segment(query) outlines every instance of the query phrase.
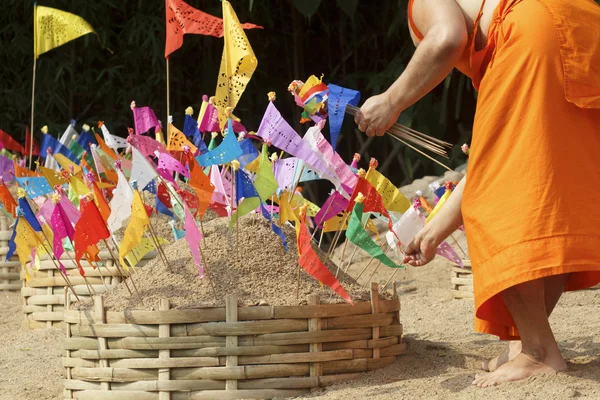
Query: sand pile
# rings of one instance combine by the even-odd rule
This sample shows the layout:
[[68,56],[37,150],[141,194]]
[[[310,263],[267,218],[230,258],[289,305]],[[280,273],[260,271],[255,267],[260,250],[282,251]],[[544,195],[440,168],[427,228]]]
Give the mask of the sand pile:
[[[236,243],[237,232],[228,233],[228,218],[218,218],[204,224],[206,242],[201,248],[208,264],[207,269],[215,287],[217,301],[214,296],[208,278],[200,279],[185,238],[163,247],[171,266],[170,272],[158,257],[136,272],[133,278],[142,298],[130,294],[122,284],[105,294],[105,304],[110,310],[121,311],[127,308],[154,310],[158,309],[159,298],[169,298],[174,308],[191,308],[207,306],[223,306],[225,294],[238,294],[240,305],[293,305],[306,304],[307,294],[322,293],[322,302],[341,303],[342,299],[327,288],[321,288],[320,284],[302,269],[300,276],[299,297],[296,298],[298,258],[293,227],[284,228],[288,240],[289,252],[284,252],[279,238],[271,231],[269,223],[262,216],[248,215],[239,220],[239,249]],[[339,279],[354,301],[369,301],[369,292],[355,283],[353,279],[340,272]],[[338,267],[332,263],[325,263],[334,274]],[[325,255],[317,249],[322,260],[326,259]],[[88,303],[80,306],[84,308],[91,307]]]

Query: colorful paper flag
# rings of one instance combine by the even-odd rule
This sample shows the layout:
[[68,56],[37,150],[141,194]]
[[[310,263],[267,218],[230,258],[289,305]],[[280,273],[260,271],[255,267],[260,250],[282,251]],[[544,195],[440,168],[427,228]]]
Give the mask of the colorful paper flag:
[[297,243],[299,255],[298,263],[303,269],[321,283],[328,286],[348,303],[353,304],[352,300],[346,291],[335,277],[323,263],[318,256],[312,247],[310,235],[306,226],[306,215],[302,212],[300,219],[296,225]]
[[134,117],[135,135],[142,135],[149,131],[153,127],[157,133],[161,128],[160,124],[153,110],[149,107],[145,106],[146,107],[132,107]]
[[185,238],[187,242],[194,260],[197,266],[199,273],[200,278],[204,278],[204,271],[201,258],[199,246],[201,245],[202,235],[195,221],[188,208],[184,204],[184,211],[185,217],[183,226],[185,230]]
[[[220,126],[223,127],[228,120],[224,112],[227,107],[231,107],[232,111],[236,106],[250,79],[257,66],[258,62],[236,14],[230,4],[227,0],[222,0],[224,35],[224,47],[216,89],[215,101],[215,105],[220,111],[219,116]],[[233,133],[233,129],[229,132]]]
[[110,233],[98,209],[92,200],[85,198],[80,201],[81,209],[81,216],[75,225],[73,235],[75,255],[75,259],[81,276],[85,276],[85,272],[80,263],[81,259],[85,254],[89,259],[93,259],[97,254],[97,243],[110,237]]
[[411,207],[411,203],[399,190],[396,186],[392,184],[390,180],[374,168],[370,168],[366,174],[365,178],[377,191],[381,195],[385,208],[389,211],[404,213]]
[[[196,159],[201,167],[207,167],[213,165],[221,165],[230,162],[239,157],[244,153],[236,137],[231,124],[230,119],[228,132],[221,144],[212,150],[209,151],[196,157]],[[224,0],[225,4],[226,0]]]
[[119,256],[122,265],[125,265],[124,258],[133,248],[140,244],[145,231],[150,222],[148,216],[147,212],[139,192],[136,190],[133,194],[133,200],[131,206],[131,217],[123,238],[123,240],[119,249]]
[[328,85],[329,90],[327,104],[330,132],[330,139],[332,148],[335,150],[338,137],[342,126],[347,104],[357,106],[360,99],[360,93],[354,90],[341,87],[333,84]]
[[53,8],[34,5],[34,58],[38,58],[42,54],[46,52],[89,33],[96,33],[91,25],[82,18],[74,14]]
[[388,257],[385,254],[381,249],[368,234],[363,227],[362,219],[363,217],[363,203],[356,203],[352,212],[346,233],[346,238],[357,246],[364,250],[373,257],[377,259],[390,268],[405,268],[401,265],[397,265]]
[[117,185],[113,192],[113,197],[109,205],[110,205],[111,212],[108,221],[108,226],[111,232],[115,232],[122,227],[123,222],[131,215],[131,207],[133,199],[133,192],[127,180],[122,171],[117,170],[118,180]]
[[198,199],[198,208],[197,212],[200,219],[202,219],[210,203],[215,187],[211,182],[208,176],[204,174],[203,170],[195,160],[190,165],[190,177],[189,184],[195,192]]

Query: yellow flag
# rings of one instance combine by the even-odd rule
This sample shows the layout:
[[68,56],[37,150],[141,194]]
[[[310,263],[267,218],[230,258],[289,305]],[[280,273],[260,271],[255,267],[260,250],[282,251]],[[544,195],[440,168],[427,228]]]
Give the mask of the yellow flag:
[[384,176],[374,168],[370,168],[366,174],[365,178],[377,191],[381,195],[384,205],[388,211],[404,213],[411,205],[411,202],[400,192],[398,188],[389,181],[389,179]]
[[[304,204],[308,205],[307,214],[306,212],[307,217],[314,217],[320,211],[320,207],[319,207],[313,203],[308,200],[297,194],[294,194],[293,198],[292,203],[294,207],[303,205]],[[298,216],[299,218],[299,213]]]
[[77,15],[53,8],[41,6],[34,6],[34,58],[38,58],[42,54],[86,34],[95,32],[91,25]]
[[59,172],[52,169],[40,166],[39,168],[42,174],[47,180],[52,188],[53,188],[58,185],[62,185],[66,183],[67,183],[67,181]]
[[64,170],[69,171],[73,170],[73,174],[76,175],[81,176],[82,171],[81,167],[73,162],[62,154],[58,153],[53,154],[53,156],[57,162]]
[[426,223],[428,223],[439,211],[445,203],[452,193],[451,190],[446,190],[444,194],[440,198],[435,206],[429,215],[426,219]]
[[149,219],[141,197],[139,191],[135,190],[132,205],[132,212],[130,220],[125,232],[123,240],[119,250],[120,264],[125,266],[124,257],[132,250],[142,242],[142,237],[149,223]]
[[300,219],[297,213],[295,213],[290,204],[289,199],[289,191],[284,191],[279,198],[279,211],[280,225],[282,225],[288,221],[292,221],[296,222]]
[[[335,232],[339,230],[346,230],[348,225],[348,221],[345,214],[337,215],[327,220],[323,224],[323,230],[325,233],[330,232]],[[342,225],[343,221],[345,223]]]
[[90,190],[78,177],[74,176],[71,176],[69,181],[70,187],[71,187],[74,194],[78,197],[84,196],[92,192]]
[[23,217],[19,217],[17,222],[16,231],[14,242],[16,247],[15,251],[19,258],[20,263],[25,273],[27,281],[29,278],[29,273],[26,267],[27,262],[30,258],[32,249],[36,247],[41,243],[36,233],[29,224]]
[[[140,244],[135,247],[125,258],[128,262],[131,267],[135,267],[142,258],[151,251],[156,248],[155,247],[151,239],[147,238],[142,238]],[[162,238],[158,238],[160,244],[162,245],[168,243],[167,239]]]
[[221,130],[224,126],[227,118],[224,112],[226,107],[235,108],[251,77],[256,68],[258,63],[252,48],[241,26],[237,16],[230,4],[227,0],[222,1],[224,32],[224,47],[217,84],[215,99],[215,105],[219,110],[219,119]]

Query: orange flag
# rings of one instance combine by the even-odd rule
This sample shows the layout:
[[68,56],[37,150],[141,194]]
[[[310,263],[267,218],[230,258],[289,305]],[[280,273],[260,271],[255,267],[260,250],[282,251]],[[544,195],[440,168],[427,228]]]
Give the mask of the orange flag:
[[15,217],[16,217],[15,211],[17,206],[15,199],[13,197],[10,193],[9,189],[4,185],[6,184],[1,184],[0,187],[0,200],[4,206],[7,212],[8,212]]
[[174,126],[170,123],[170,131],[169,142],[166,150],[173,151],[183,151],[183,146],[187,145],[190,149],[190,154],[195,154],[197,147],[187,139],[185,135],[179,130]]
[[197,195],[198,199],[198,207],[197,212],[199,219],[202,219],[210,203],[215,188],[208,177],[203,171],[196,160],[192,158],[190,165],[190,177],[189,184]]
[[94,195],[95,202],[102,217],[105,222],[107,222],[111,212],[111,210],[102,192],[98,187],[98,186],[95,182],[91,182],[90,186]]
[[22,177],[36,177],[40,176],[39,174],[35,172],[25,168],[20,167],[17,162],[13,161],[14,167],[14,171],[15,177],[19,178]]
[[94,133],[97,142],[100,149],[115,161],[119,159],[118,155],[109,147],[108,146],[102,138],[101,136],[96,133]]
[[110,233],[99,211],[92,199],[84,198],[80,202],[81,215],[74,228],[74,242],[75,258],[81,275],[86,276],[80,262],[81,258],[85,255],[88,259],[97,259],[98,250],[96,245],[99,241],[110,237]]

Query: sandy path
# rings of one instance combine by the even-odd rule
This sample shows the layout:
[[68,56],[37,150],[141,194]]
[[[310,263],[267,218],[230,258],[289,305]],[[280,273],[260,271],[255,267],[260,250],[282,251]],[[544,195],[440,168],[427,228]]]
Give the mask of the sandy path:
[[[569,363],[569,371],[556,376],[536,377],[524,382],[487,389],[474,389],[470,384],[482,361],[499,353],[503,346],[491,337],[474,334],[472,328],[472,301],[452,299],[448,290],[450,265],[438,259],[431,266],[399,273],[402,306],[401,317],[405,330],[405,337],[409,345],[409,352],[388,368],[368,374],[363,378],[348,384],[332,387],[308,396],[324,400],[335,399],[484,399],[488,400],[507,399],[556,399],[581,398],[600,399],[600,289],[565,294],[559,303],[551,319],[561,348]],[[0,399],[27,400],[62,399],[62,370],[60,366],[60,342],[62,334],[59,330],[41,331],[22,331],[21,326],[21,297],[17,294],[1,294],[0,307]],[[390,272],[384,269],[378,277],[383,280]],[[352,269],[358,269],[363,262],[359,261]]]

